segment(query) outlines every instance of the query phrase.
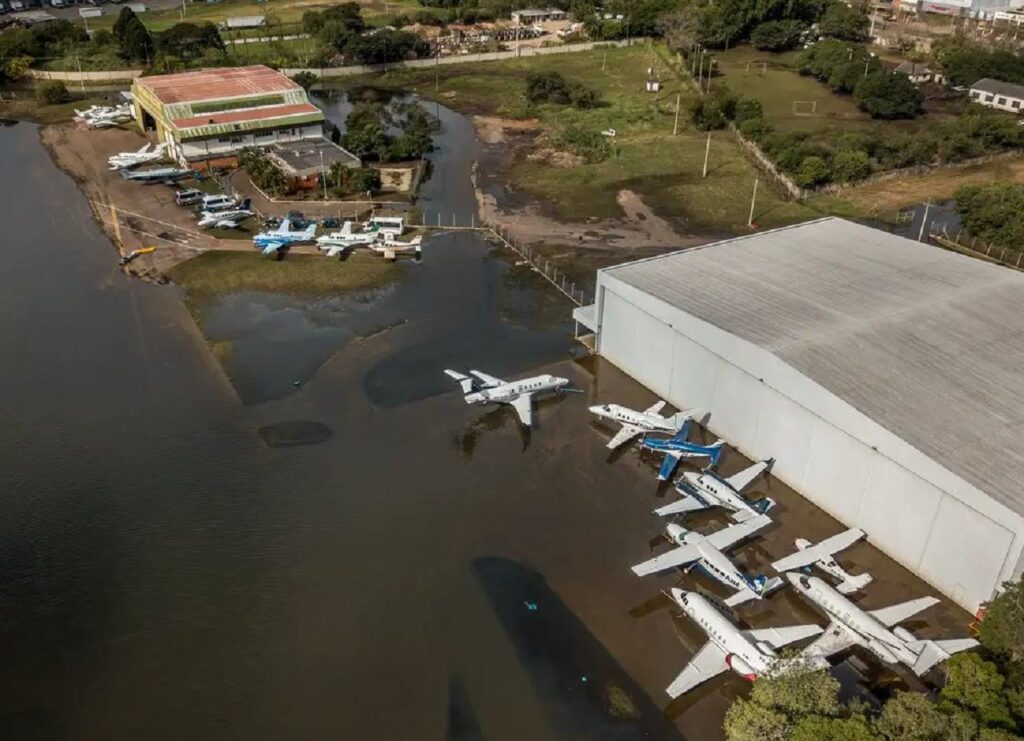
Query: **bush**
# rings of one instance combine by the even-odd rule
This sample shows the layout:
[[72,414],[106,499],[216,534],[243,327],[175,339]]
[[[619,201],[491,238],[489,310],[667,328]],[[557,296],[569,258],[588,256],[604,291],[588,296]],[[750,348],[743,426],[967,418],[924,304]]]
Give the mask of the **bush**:
[[570,104],[578,108],[583,109],[596,107],[599,103],[599,98],[597,92],[579,83],[567,81],[561,74],[555,71],[548,72],[532,72],[527,75],[526,97],[530,103],[550,103],[566,105]]
[[71,100],[71,95],[64,83],[60,81],[47,81],[40,84],[37,88],[37,96],[43,103],[52,105],[66,103]]
[[361,194],[372,193],[379,190],[381,185],[380,173],[376,168],[368,167],[349,168],[336,163],[332,167],[328,177],[328,186],[335,197],[343,197],[355,194]]
[[871,161],[867,153],[863,151],[851,150],[837,152],[832,162],[832,176],[835,181],[843,183],[850,183],[862,180],[869,176],[872,171]]
[[806,25],[799,20],[779,20],[766,22],[757,26],[751,34],[751,42],[756,49],[775,52],[779,52],[795,48],[799,44]]
[[745,120],[738,125],[741,134],[746,138],[760,143],[772,131],[772,127],[762,118],[752,118]]
[[865,13],[842,2],[833,2],[828,7],[819,23],[819,31],[823,36],[850,41],[863,41],[867,39],[870,22]]
[[311,72],[307,71],[300,71],[291,78],[295,83],[301,86],[304,90],[309,91],[311,87],[317,82],[317,76]]
[[737,125],[751,119],[763,119],[763,109],[759,100],[745,98],[738,101],[734,104],[733,118]]
[[795,182],[802,187],[812,187],[826,183],[830,177],[830,172],[828,164],[822,157],[816,156],[808,156],[803,159],[795,174]]
[[603,135],[596,129],[580,124],[572,124],[563,130],[558,138],[558,144],[573,153],[581,157],[588,163],[594,163],[602,161],[611,154],[611,144],[608,138]]
[[914,118],[920,113],[924,95],[910,80],[908,76],[879,70],[867,74],[856,86],[853,92],[854,100],[861,109],[867,112],[874,118],[887,119]]
[[697,129],[704,131],[723,128],[728,120],[734,117],[736,110],[736,102],[734,98],[717,91],[713,94],[704,96],[693,101],[690,108],[691,119]]

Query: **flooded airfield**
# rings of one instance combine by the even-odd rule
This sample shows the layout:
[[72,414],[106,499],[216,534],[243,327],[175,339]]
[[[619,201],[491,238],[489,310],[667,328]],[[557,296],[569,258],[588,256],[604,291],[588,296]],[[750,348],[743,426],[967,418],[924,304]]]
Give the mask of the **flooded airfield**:
[[[746,684],[730,674],[671,704],[662,690],[704,640],[660,595],[677,577],[637,579],[627,567],[648,557],[665,523],[649,512],[672,494],[656,484],[653,464],[632,451],[608,454],[607,431],[592,422],[585,408],[599,398],[636,406],[652,402],[649,392],[597,358],[579,358],[566,319],[571,306],[540,283],[509,278],[514,266],[471,233],[434,236],[400,283],[353,314],[318,320],[321,327],[344,324],[336,345],[307,350],[294,326],[277,352],[302,355],[301,365],[251,363],[246,405],[229,383],[185,310],[179,290],[126,278],[73,182],[54,168],[31,125],[0,128],[0,209],[8,236],[0,277],[0,368],[6,381],[0,455],[6,485],[0,511],[0,733],[4,738],[427,739],[719,739],[722,713]],[[569,376],[583,392],[539,404],[539,427],[525,435],[510,410],[467,407],[440,371],[467,365],[505,376],[540,370]],[[840,526],[773,480],[754,487],[778,500],[779,525],[737,552],[739,564],[755,570],[791,550],[793,536],[820,539]],[[871,607],[933,591],[861,543],[843,559],[877,578],[861,602]],[[792,594],[784,593],[742,611],[757,626],[822,620]],[[963,627],[964,613],[934,607],[922,634]],[[274,359],[256,330],[249,330],[251,358]],[[710,514],[689,521],[700,530],[723,521]],[[731,452],[722,461],[728,473],[744,463]],[[277,311],[311,312],[286,300]]]

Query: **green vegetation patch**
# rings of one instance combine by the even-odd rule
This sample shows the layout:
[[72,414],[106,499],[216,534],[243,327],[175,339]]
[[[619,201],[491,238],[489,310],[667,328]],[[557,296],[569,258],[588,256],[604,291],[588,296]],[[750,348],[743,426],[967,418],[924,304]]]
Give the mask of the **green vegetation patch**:
[[244,99],[234,99],[226,101],[216,101],[204,103],[192,103],[191,108],[192,115],[233,110],[243,107],[260,107],[276,105],[282,105],[285,99],[283,95],[267,95]]

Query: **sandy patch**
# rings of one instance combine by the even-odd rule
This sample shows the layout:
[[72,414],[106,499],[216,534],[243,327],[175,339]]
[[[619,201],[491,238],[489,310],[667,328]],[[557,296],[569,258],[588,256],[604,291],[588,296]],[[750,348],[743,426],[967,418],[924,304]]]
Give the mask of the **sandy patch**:
[[585,161],[583,157],[569,152],[548,147],[542,147],[527,155],[528,160],[541,162],[551,167],[559,169],[569,169],[581,166]]
[[504,143],[507,139],[507,132],[521,133],[539,130],[539,122],[535,119],[527,119],[521,120],[509,119],[493,116],[476,115],[471,118],[480,140],[487,144]]

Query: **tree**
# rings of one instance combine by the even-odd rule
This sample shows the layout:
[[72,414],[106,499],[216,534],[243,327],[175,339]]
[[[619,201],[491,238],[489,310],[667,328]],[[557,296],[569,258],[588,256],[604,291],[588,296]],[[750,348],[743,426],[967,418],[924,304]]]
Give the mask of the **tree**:
[[699,18],[693,6],[687,6],[663,14],[658,18],[657,25],[659,31],[669,48],[677,52],[688,51],[696,42],[699,30]]
[[836,182],[850,183],[862,180],[870,175],[872,171],[871,161],[867,153],[859,150],[845,150],[837,153],[832,160],[833,178]]
[[759,100],[751,98],[744,98],[737,101],[734,107],[733,118],[736,124],[740,125],[744,122],[750,120],[763,118],[763,108]]
[[[963,186],[955,192],[956,208],[966,231],[984,242],[1011,246],[1024,244],[1024,187],[1015,183],[997,183]],[[1008,590],[990,602],[981,626],[979,637],[985,647],[1011,664],[1020,662],[1024,646],[1019,642],[1022,629],[1021,600],[1019,583],[1012,591]]]
[[861,109],[866,111],[874,118],[888,119],[913,118],[920,112],[924,94],[905,75],[892,73],[880,70],[868,73],[854,88],[853,95],[855,101]]
[[526,98],[532,103],[548,102],[566,104],[570,102],[569,91],[569,85],[560,73],[552,71],[528,73],[526,81]]
[[863,716],[855,716],[847,718],[811,715],[801,718],[794,726],[786,741],[875,741],[880,738]]
[[[1024,664],[1024,588],[1022,580],[1004,583],[1002,592],[985,605],[984,618],[980,624],[979,639],[983,646],[1010,664]],[[985,187],[992,188],[992,205],[999,210],[1005,210],[1008,216],[1015,208],[1017,214],[1023,213],[1020,209],[1024,204],[1024,192],[1017,186],[1006,184],[993,184]],[[957,207],[963,216],[963,206],[975,211],[979,195],[984,201],[986,193],[976,188],[960,190],[956,196]],[[1003,244],[1024,244],[1019,238],[1024,235],[1023,229],[1015,241]],[[965,223],[970,232],[977,234],[973,227]],[[1004,209],[999,209],[999,203],[1004,204]],[[962,201],[961,192],[965,195]]]
[[390,141],[387,131],[394,121],[381,103],[362,101],[355,104],[346,119],[346,130],[341,140],[344,148],[361,158],[380,159],[387,157]]
[[330,170],[328,178],[328,184],[333,195],[337,197],[343,197],[355,194],[371,193],[379,190],[381,185],[380,172],[376,168],[366,167],[352,168],[346,167],[339,163],[335,163]]
[[946,733],[949,727],[948,718],[938,707],[922,694],[910,692],[899,692],[887,702],[875,724],[875,729],[886,741],[947,741]]
[[128,61],[144,61],[148,63],[152,59],[154,46],[152,37],[142,22],[130,7],[125,6],[121,10],[113,28],[113,33],[119,45],[121,56]]
[[789,738],[790,726],[789,721],[783,713],[767,708],[739,697],[728,709],[724,721],[725,736],[728,741],[785,741]]
[[317,81],[317,76],[311,72],[303,70],[297,73],[291,78],[295,83],[299,85],[308,92]]
[[430,45],[415,34],[403,31],[382,30],[371,35],[359,35],[350,37],[343,48],[346,60],[357,64],[374,65],[403,60],[410,57],[423,57],[430,53]]
[[867,39],[870,22],[864,12],[843,2],[833,2],[826,10],[819,23],[819,31],[823,36],[850,41],[862,41]]
[[804,22],[797,20],[766,21],[755,27],[751,34],[751,42],[755,48],[766,51],[779,52],[795,48],[799,43],[805,28]]
[[175,56],[186,60],[199,58],[209,51],[218,52],[224,52],[224,44],[215,25],[211,23],[196,24],[188,22],[182,22],[175,25],[158,35],[157,44],[159,49],[162,54]]
[[37,88],[37,96],[43,103],[52,105],[65,103],[71,101],[71,95],[64,83],[60,81],[47,81],[40,84]]
[[808,156],[801,161],[800,165],[795,174],[795,179],[797,184],[803,187],[811,187],[826,183],[829,179],[830,175],[828,164],[822,157],[816,156]]
[[940,705],[951,712],[965,710],[972,713],[981,726],[1008,729],[1012,730],[1015,726],[1004,692],[1005,680],[995,663],[983,660],[977,653],[961,653],[948,660],[946,664],[947,682],[940,695]]

